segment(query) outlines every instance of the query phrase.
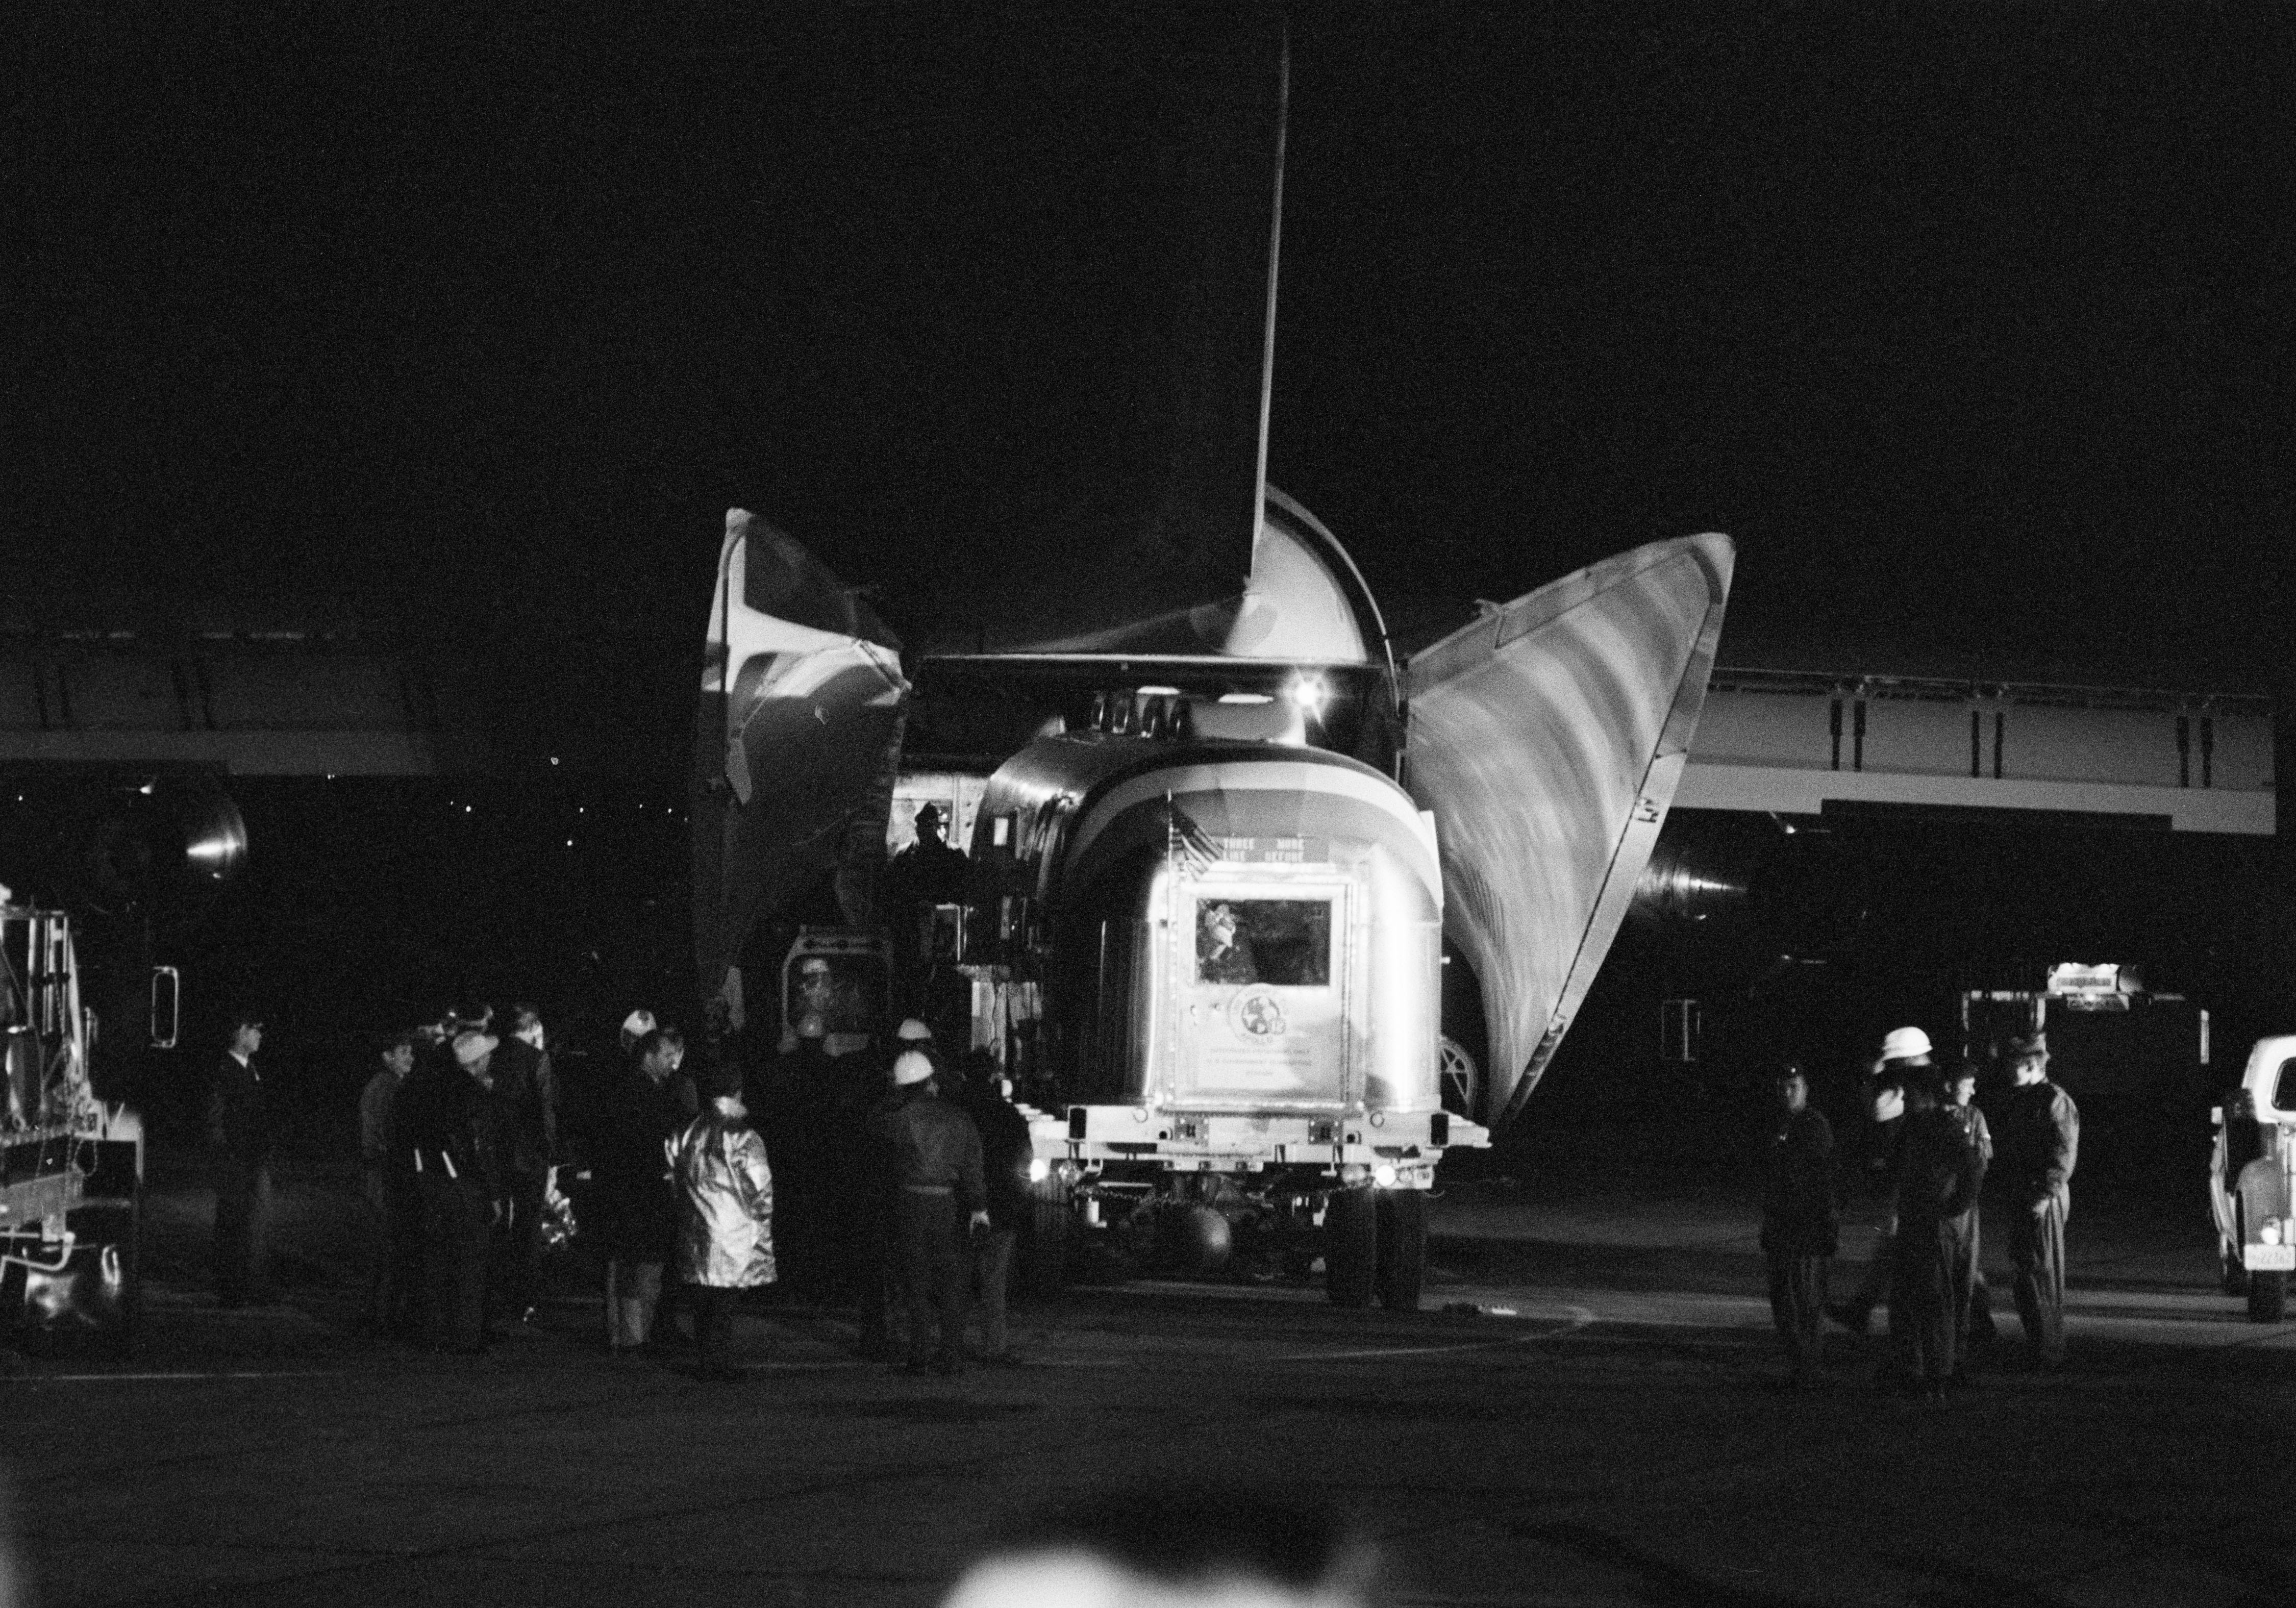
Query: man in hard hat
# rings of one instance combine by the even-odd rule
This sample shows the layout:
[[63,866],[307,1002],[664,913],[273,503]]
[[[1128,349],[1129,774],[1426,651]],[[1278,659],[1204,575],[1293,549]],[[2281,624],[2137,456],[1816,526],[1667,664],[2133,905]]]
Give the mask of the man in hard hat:
[[630,1012],[620,1024],[619,1035],[620,1051],[626,1057],[631,1054],[639,1039],[656,1030],[657,1023],[652,1013],[644,1008],[637,1008]]
[[2058,1369],[2065,1360],[2062,1309],[2065,1262],[2064,1232],[2070,1209],[2070,1180],[2077,1161],[2079,1118],[2072,1097],[2047,1078],[2049,1053],[2045,1033],[2037,1031],[2011,1044],[2008,1054],[2015,1082],[2003,1108],[1996,1156],[2011,1205],[2009,1242],[2013,1294],[2034,1361],[2045,1370]]
[[[1932,1076],[1931,1045],[1927,1034],[1918,1027],[1901,1027],[1886,1034],[1873,1071],[1872,1097],[1873,1138],[1867,1165],[1870,1187],[1885,1193],[1894,1175],[1898,1147],[1902,1138],[1906,1087],[1909,1075]],[[1867,1269],[1857,1288],[1847,1300],[1827,1305],[1827,1316],[1856,1333],[1866,1333],[1874,1307],[1887,1302],[1893,1265],[1894,1209],[1888,1208]]]
[[[909,1049],[897,1057],[892,1071],[895,1095],[873,1119],[873,1128],[890,1150],[901,1284],[909,1317],[908,1372],[962,1373],[967,1296],[966,1240],[971,1230],[988,1227],[981,1142],[970,1117],[935,1094],[933,1064],[923,1053]],[[940,1318],[938,1352],[929,1347],[934,1309]]]
[[[896,1353],[902,1300],[895,1184],[890,1148],[872,1126],[891,1079],[890,1064],[874,1060],[872,1087],[849,1103],[841,1132],[849,1139],[853,1163],[849,1170],[854,1286],[858,1318],[858,1350],[865,1357],[890,1360]],[[931,1028],[918,1017],[902,1020],[894,1032],[894,1057],[913,1051],[923,1054],[938,1072],[940,1062]]]
[[1955,1369],[1959,1313],[1955,1303],[1955,1273],[1968,1248],[1981,1171],[1968,1128],[1948,1107],[1946,1086],[1933,1067],[1908,1070],[1906,1092],[1907,1111],[1891,1188],[1894,1265],[1890,1288],[1890,1329],[1906,1387],[1939,1402]]

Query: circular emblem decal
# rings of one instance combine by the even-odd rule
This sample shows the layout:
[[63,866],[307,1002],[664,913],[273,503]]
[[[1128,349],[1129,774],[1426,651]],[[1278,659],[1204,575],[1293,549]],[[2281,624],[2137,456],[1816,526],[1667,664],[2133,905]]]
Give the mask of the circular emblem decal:
[[1232,1029],[1247,1042],[1265,1042],[1283,1037],[1287,1025],[1283,1009],[1270,989],[1261,987],[1249,989],[1238,994],[1228,1006]]

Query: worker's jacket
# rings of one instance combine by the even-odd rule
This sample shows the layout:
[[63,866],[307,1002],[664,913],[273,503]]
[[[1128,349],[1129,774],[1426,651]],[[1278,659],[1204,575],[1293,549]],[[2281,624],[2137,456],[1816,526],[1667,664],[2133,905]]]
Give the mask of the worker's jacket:
[[1915,1226],[1963,1218],[1976,1206],[1983,1169],[1967,1128],[1956,1115],[1944,1108],[1934,1107],[1908,1113],[1896,1165],[1893,1191],[1894,1209],[1900,1235]]
[[872,1117],[872,1129],[890,1148],[894,1183],[902,1189],[950,1188],[965,1214],[986,1209],[982,1144],[975,1125],[962,1110],[920,1087],[896,1095]]
[[2021,1205],[2030,1206],[2066,1192],[2077,1161],[2079,1122],[2077,1106],[2063,1089],[2046,1079],[2038,1083],[2013,1087],[2002,1108],[2000,1130],[1996,1136],[1997,1170]]
[[1820,1112],[1807,1107],[1785,1119],[1771,1140],[1767,1160],[1760,1243],[1765,1251],[1790,1256],[1832,1256],[1838,1249],[1839,1218],[1833,1173],[1832,1127]]

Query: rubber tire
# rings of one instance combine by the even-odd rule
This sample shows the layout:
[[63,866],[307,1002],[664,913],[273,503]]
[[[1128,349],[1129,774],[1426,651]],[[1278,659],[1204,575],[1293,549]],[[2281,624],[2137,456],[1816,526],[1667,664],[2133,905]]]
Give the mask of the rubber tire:
[[2223,1251],[2222,1288],[2225,1294],[2236,1297],[2245,1295],[2250,1288],[2250,1279],[2243,1257],[2243,1247],[2246,1241],[2244,1211],[2238,1195],[2234,1194],[2232,1199],[2233,1239],[2231,1244]]
[[1372,1191],[1367,1186],[1334,1190],[1327,1198],[1324,1229],[1327,1299],[1334,1306],[1360,1309],[1370,1306],[1374,1296],[1378,1248],[1378,1215]]
[[1379,1191],[1376,1205],[1376,1293],[1380,1304],[1391,1311],[1418,1311],[1424,1283],[1427,1229],[1427,1194],[1416,1189]]
[[2221,1285],[2223,1293],[2228,1296],[2238,1297],[2245,1294],[2249,1287],[2249,1276],[2237,1250],[2222,1252]]
[[2249,1315],[2252,1321],[2277,1325],[2284,1319],[2288,1276],[2284,1270],[2251,1271],[2247,1299]]
[[1020,1247],[1019,1284],[1022,1293],[1030,1298],[1048,1298],[1059,1294],[1068,1282],[1068,1262],[1073,1212],[1067,1186],[1046,1181],[1031,1187],[1029,1225]]

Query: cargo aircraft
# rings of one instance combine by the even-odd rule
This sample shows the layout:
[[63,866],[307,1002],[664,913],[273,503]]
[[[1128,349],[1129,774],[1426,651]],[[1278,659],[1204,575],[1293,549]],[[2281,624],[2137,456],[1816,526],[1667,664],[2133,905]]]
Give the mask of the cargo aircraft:
[[[708,629],[691,808],[698,976],[730,1017],[768,1050],[802,1012],[869,998],[888,965],[901,1005],[1002,1064],[1031,1116],[1037,1222],[1027,1261],[1047,1282],[1085,1259],[1172,1254],[1200,1268],[1253,1244],[1307,1271],[1318,1255],[1334,1302],[1414,1308],[1422,1295],[1428,1190],[1448,1147],[1480,1144],[1521,1114],[1610,948],[1669,810],[1715,660],[1734,561],[1727,537],[1701,534],[1638,547],[1535,589],[1398,660],[1375,598],[1338,538],[1266,475],[1288,64],[1279,33],[1233,52],[1189,53],[1160,135],[1275,176],[1242,226],[1191,231],[1196,271],[1173,275],[1172,325],[1217,350],[1181,366],[1195,388],[1147,459],[1164,475],[1081,511],[1021,555],[982,554],[982,584],[905,648],[857,590],[757,515],[728,513]],[[931,800],[965,856],[961,880],[920,897],[885,868],[921,800]],[[1479,982],[1488,1067],[1472,1067],[1442,1030],[1446,943]],[[791,931],[790,913],[833,887],[840,930]],[[859,1008],[832,1036],[883,1027]]]

